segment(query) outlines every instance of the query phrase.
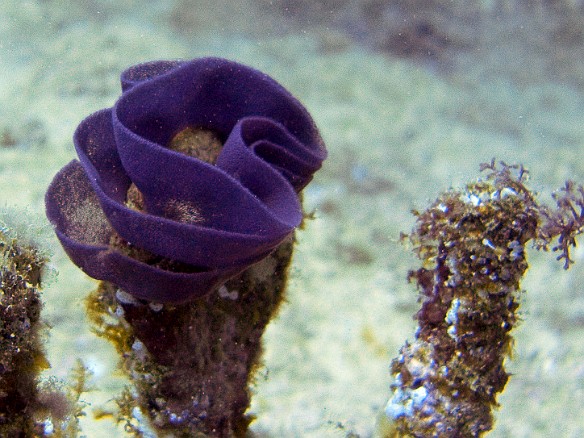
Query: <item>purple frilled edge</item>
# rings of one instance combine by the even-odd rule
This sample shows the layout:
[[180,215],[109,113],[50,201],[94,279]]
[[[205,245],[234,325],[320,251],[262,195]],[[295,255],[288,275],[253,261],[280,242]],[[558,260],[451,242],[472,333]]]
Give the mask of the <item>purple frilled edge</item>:
[[[326,156],[326,150],[313,120],[298,100],[267,75],[243,65],[217,58],[203,58],[190,61],[156,61],[131,67],[121,75],[123,92],[114,107],[94,113],[81,122],[74,135],[74,143],[79,159],[68,163],[55,177],[46,193],[46,212],[67,254],[90,277],[111,282],[137,298],[160,302],[182,302],[205,295],[233,276],[270,254],[301,222],[302,214],[297,193],[310,181]],[[215,166],[165,147],[176,134],[188,127],[199,127],[215,131],[224,143]],[[189,267],[181,272],[169,271],[129,257],[109,244],[115,232],[131,245]],[[127,192],[133,182],[143,195],[144,211],[138,211],[125,206]],[[173,216],[177,205],[196,210],[196,222]]]

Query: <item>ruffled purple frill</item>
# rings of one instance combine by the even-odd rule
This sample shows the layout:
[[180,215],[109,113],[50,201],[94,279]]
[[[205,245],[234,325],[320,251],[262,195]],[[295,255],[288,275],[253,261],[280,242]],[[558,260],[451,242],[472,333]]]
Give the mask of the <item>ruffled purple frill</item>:
[[[300,223],[302,215],[297,193],[308,183],[326,156],[326,151],[313,121],[303,106],[280,85],[263,73],[239,64],[218,58],[204,58],[186,62],[158,61],[131,67],[121,75],[123,93],[113,108],[99,111],[82,121],[73,137],[79,160],[73,160],[56,175],[46,194],[46,211],[67,254],[88,276],[111,282],[138,298],[161,302],[180,302],[205,295],[228,279],[270,254]],[[165,147],[177,134],[190,126],[213,131],[224,143],[215,165]],[[181,269],[168,269],[133,258],[110,242],[115,234],[127,242],[128,248],[137,248],[174,262]],[[133,183],[142,195],[143,210],[126,206],[128,190]],[[184,214],[175,215],[178,208]]]

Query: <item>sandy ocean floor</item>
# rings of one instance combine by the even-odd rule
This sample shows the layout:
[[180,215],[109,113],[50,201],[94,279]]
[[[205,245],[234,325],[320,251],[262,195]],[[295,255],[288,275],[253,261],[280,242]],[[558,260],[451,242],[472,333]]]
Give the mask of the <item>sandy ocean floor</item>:
[[[475,35],[476,45],[452,58],[428,61],[394,56],[325,24],[268,16],[269,2],[239,1],[220,9],[210,1],[125,2],[123,7],[107,1],[3,1],[0,10],[0,205],[27,207],[33,212],[21,222],[45,224],[43,198],[47,185],[57,170],[75,156],[70,137],[80,120],[96,110],[112,105],[119,93],[118,74],[125,68],[140,61],[213,55],[233,59],[269,73],[303,102],[318,124],[329,150],[329,158],[305,192],[305,207],[317,215],[299,235],[287,303],[265,333],[265,365],[257,378],[251,410],[258,416],[251,429],[262,437],[342,437],[351,432],[370,437],[389,394],[388,365],[406,339],[414,338],[417,291],[406,280],[408,270],[416,267],[416,261],[399,242],[399,231],[408,232],[414,224],[411,208],[422,209],[442,191],[477,177],[479,164],[496,157],[509,163],[523,163],[531,172],[530,186],[545,199],[568,178],[584,182],[584,109],[583,20],[552,30],[544,8],[519,16],[503,8],[501,17]],[[551,254],[530,252],[531,267],[525,279],[521,310],[523,321],[516,331],[515,355],[506,365],[513,375],[501,397],[493,437],[584,437],[584,252],[580,247],[573,254],[576,264],[566,273]],[[44,293],[44,317],[52,327],[47,347],[52,369],[47,373],[65,378],[79,357],[92,371],[93,390],[82,397],[91,404],[81,424],[86,438],[125,436],[107,420],[94,421],[92,412],[113,407],[111,400],[125,383],[115,369],[117,357],[109,345],[91,334],[84,314],[83,299],[96,283],[82,274],[65,256],[55,238],[48,234],[57,276],[52,277]],[[569,32],[576,43],[560,39]],[[558,38],[549,37],[551,31],[560,32]],[[484,2],[508,5],[514,2]]]

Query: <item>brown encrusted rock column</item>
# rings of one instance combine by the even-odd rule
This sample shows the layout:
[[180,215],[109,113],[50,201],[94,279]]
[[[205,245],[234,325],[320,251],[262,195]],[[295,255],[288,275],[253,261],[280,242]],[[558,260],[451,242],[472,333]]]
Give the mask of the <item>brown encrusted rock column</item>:
[[[211,295],[184,305],[141,304],[108,283],[102,283],[99,288],[89,299],[89,307],[96,331],[113,341],[122,356],[122,365],[135,388],[128,390],[119,401],[121,421],[126,421],[126,428],[140,436],[140,431],[150,427],[158,432],[171,431],[179,436],[216,436],[221,437],[244,436],[251,418],[245,415],[250,400],[249,385],[261,353],[261,336],[268,322],[275,314],[283,298],[289,264],[292,253],[292,239],[288,239],[270,256],[228,282]],[[140,419],[136,406],[149,421],[149,426]]]
[[442,195],[424,212],[418,213],[416,227],[408,238],[423,265],[408,275],[417,283],[422,304],[416,316],[418,324],[414,340],[405,344],[391,364],[391,395],[384,412],[390,424],[383,424],[382,437],[479,437],[493,428],[492,410],[497,406],[497,395],[503,391],[509,377],[503,364],[511,352],[513,340],[510,333],[519,320],[517,313],[521,293],[520,282],[527,269],[526,244],[532,240],[536,247],[545,250],[553,239],[558,238],[558,244],[552,250],[561,252],[558,259],[564,259],[566,269],[570,263],[569,248],[575,245],[575,236],[581,233],[584,225],[584,188],[568,181],[562,190],[554,194],[557,205],[554,209],[538,204],[529,189],[524,185],[526,173],[521,166],[497,165],[494,161],[481,167],[489,173],[485,179],[467,185],[465,190],[448,192]]

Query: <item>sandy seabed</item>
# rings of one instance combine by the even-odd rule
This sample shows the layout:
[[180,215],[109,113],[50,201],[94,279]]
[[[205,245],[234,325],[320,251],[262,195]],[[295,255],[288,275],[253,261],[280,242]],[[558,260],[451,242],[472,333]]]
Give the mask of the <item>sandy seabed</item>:
[[[547,69],[545,49],[531,47],[529,41],[515,40],[499,50],[462,55],[448,72],[429,64],[401,59],[363,47],[326,27],[309,27],[277,32],[278,22],[252,33],[248,12],[238,19],[239,11],[202,12],[197,21],[173,8],[174,2],[153,1],[145,8],[135,1],[123,7],[107,6],[109,2],[45,2],[5,0],[0,7],[0,136],[0,203],[32,209],[30,221],[44,223],[43,195],[55,171],[75,156],[70,137],[79,121],[92,112],[112,105],[119,93],[118,74],[128,66],[145,60],[221,56],[245,63],[272,75],[304,103],[318,124],[329,150],[329,158],[305,192],[305,208],[317,214],[299,234],[286,304],[265,333],[264,365],[254,386],[251,411],[258,417],[251,429],[262,437],[341,437],[351,432],[370,437],[389,394],[388,365],[406,339],[414,337],[417,291],[405,278],[417,262],[399,242],[399,233],[413,228],[412,208],[423,209],[439,192],[477,177],[479,164],[496,157],[509,163],[523,163],[531,172],[530,186],[545,199],[568,178],[584,182],[584,92],[581,81],[558,80],[557,70]],[[584,255],[580,247],[573,254],[576,264],[566,273],[550,254],[530,252],[531,267],[525,279],[521,310],[523,320],[515,334],[515,354],[506,366],[513,375],[501,397],[493,437],[581,437],[584,433]],[[116,352],[104,341],[91,334],[84,313],[83,298],[96,285],[67,260],[55,237],[49,239],[57,274],[44,291],[44,317],[52,327],[47,347],[53,374],[65,378],[79,357],[92,370],[94,390],[83,396],[91,404],[81,426],[87,438],[125,436],[107,420],[95,421],[91,412],[109,408],[125,381],[116,371]]]

